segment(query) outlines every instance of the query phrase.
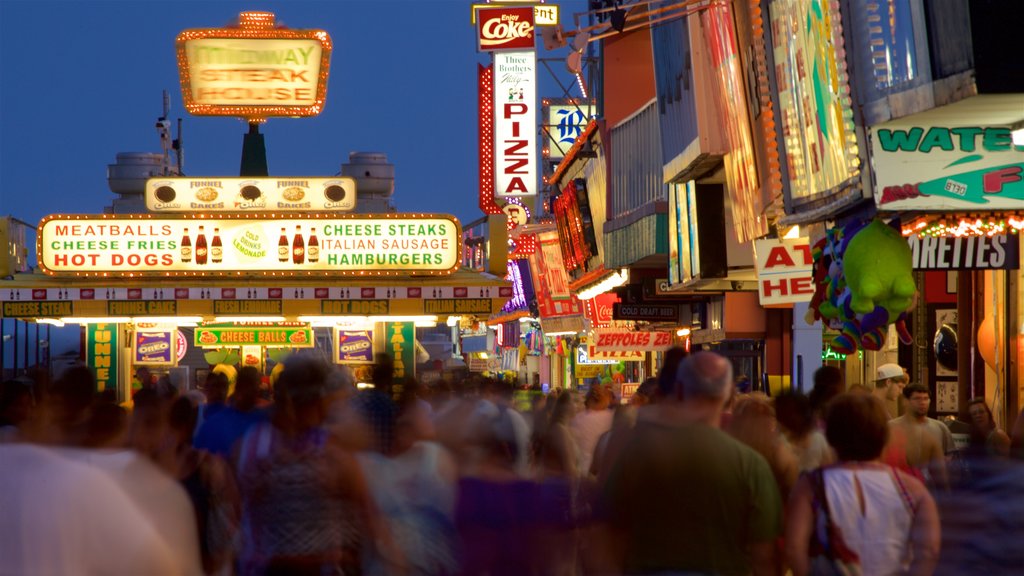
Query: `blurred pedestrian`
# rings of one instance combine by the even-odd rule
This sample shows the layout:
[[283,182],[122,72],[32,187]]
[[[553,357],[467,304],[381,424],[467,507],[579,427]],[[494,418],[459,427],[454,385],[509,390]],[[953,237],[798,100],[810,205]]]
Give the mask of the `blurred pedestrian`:
[[659,406],[663,418],[641,418],[604,487],[599,510],[600,520],[585,558],[600,573],[635,574],[680,573],[720,574],[774,574],[776,565],[775,541],[781,532],[781,501],[770,467],[761,455],[718,429],[721,412],[734,384],[730,361],[712,352],[700,352],[687,357],[679,367],[671,403]]
[[31,381],[21,378],[4,381],[0,386],[0,443],[18,441],[19,428],[25,425],[31,418],[35,410],[35,401]]
[[577,461],[575,468],[578,474],[585,477],[590,476],[590,467],[597,442],[602,435],[611,429],[612,421],[614,414],[609,408],[611,401],[611,393],[601,385],[594,385],[587,392],[584,402],[584,410],[575,415],[569,423],[569,429],[576,446]]
[[800,472],[807,472],[824,465],[828,465],[835,460],[835,456],[822,431],[817,428],[812,408],[808,397],[796,391],[787,391],[774,398],[776,416],[783,432],[796,457]]
[[923,484],[913,477],[881,462],[880,456],[890,433],[887,415],[881,400],[871,395],[843,394],[830,402],[826,415],[826,436],[838,455],[838,462],[801,477],[792,494],[787,508],[785,541],[787,561],[795,576],[810,574],[868,574],[880,576],[902,574],[932,574],[939,554],[940,525],[935,503]]
[[829,401],[845,391],[845,379],[842,371],[835,367],[825,365],[817,369],[813,375],[813,386],[809,396],[811,408],[818,422],[818,427],[823,429],[823,416],[825,407]]
[[[195,433],[194,447],[226,459],[231,457],[233,448],[251,426],[264,421],[269,417],[268,411],[259,407],[259,397],[262,375],[256,367],[246,366],[239,371],[236,379],[235,390],[228,403],[222,408],[207,416]],[[223,384],[213,384],[226,390],[226,378]],[[198,405],[197,410],[203,409],[203,405]],[[216,374],[220,378],[224,378],[221,374]]]
[[800,472],[799,463],[792,449],[780,434],[774,409],[767,397],[759,392],[740,397],[735,406],[732,418],[727,431],[735,438],[756,451],[763,456],[770,466],[781,496],[784,503]]
[[930,395],[928,389],[920,384],[911,384],[901,389],[909,407],[904,415],[889,421],[891,434],[883,455],[884,461],[932,485],[943,487],[948,487],[948,479],[946,453],[943,448],[944,442],[947,446],[950,454],[953,450],[952,435],[944,424],[927,416],[930,404]]
[[873,394],[883,402],[890,419],[897,417],[899,413],[899,399],[909,380],[904,369],[896,363],[887,363],[878,367]]
[[326,412],[325,388],[328,369],[322,362],[294,355],[287,359],[275,386],[275,407],[271,420],[251,426],[241,441],[236,467],[243,506],[242,527],[244,539],[240,557],[241,574],[312,574],[333,573],[359,564],[344,554],[354,548],[349,540],[356,537],[357,530],[345,522],[356,517],[370,542],[384,547],[391,544],[374,512],[363,475],[353,456],[332,442],[324,424]]
[[972,398],[968,403],[968,413],[970,417],[970,447],[972,451],[993,456],[1008,457],[1010,453],[1011,439],[1005,432],[997,427],[991,412],[984,398]]

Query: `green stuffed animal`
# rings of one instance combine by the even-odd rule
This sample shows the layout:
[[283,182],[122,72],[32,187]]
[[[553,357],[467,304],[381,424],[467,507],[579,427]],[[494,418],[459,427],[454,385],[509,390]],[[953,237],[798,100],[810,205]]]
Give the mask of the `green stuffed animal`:
[[907,242],[898,231],[879,220],[874,220],[851,238],[843,255],[843,271],[850,294],[849,308],[858,315],[877,313],[876,308],[880,306],[888,312],[887,323],[892,322],[903,312],[910,308],[917,292],[912,271],[912,254]]

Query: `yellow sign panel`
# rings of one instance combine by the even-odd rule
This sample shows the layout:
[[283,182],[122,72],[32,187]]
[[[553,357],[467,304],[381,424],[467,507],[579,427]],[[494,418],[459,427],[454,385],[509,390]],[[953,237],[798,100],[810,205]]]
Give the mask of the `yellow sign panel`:
[[172,316],[177,314],[177,302],[173,300],[155,301],[131,300],[113,300],[107,302],[108,312],[109,316]]
[[214,300],[214,314],[220,315],[249,314],[268,314],[278,315],[282,314],[282,302],[279,300]]
[[191,114],[204,115],[237,116],[252,119],[274,116],[315,116],[321,112],[325,103],[332,43],[328,34],[321,30],[291,30],[273,26],[273,14],[242,13],[241,27],[185,30],[177,37],[176,48],[183,100],[186,108]]
[[481,298],[477,299],[456,299],[424,300],[424,313],[429,314],[491,314],[491,299],[487,298]]
[[328,315],[378,315],[390,313],[390,304],[388,300],[379,299],[377,300],[325,300],[321,301],[321,314]]
[[73,316],[73,303],[69,301],[8,301],[3,303],[3,317],[10,318],[58,317],[66,317]]
[[268,275],[376,276],[412,274],[448,275],[458,270],[461,254],[461,228],[457,219],[448,215],[307,215],[284,218],[275,218],[253,214],[238,214],[212,218],[201,216],[49,216],[40,223],[38,234],[39,265],[46,274],[70,276],[221,276],[251,271]]

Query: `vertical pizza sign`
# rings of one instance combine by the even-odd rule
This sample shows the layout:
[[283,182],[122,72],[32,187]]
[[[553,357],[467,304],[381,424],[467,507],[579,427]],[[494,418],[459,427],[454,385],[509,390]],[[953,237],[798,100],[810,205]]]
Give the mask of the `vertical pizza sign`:
[[535,196],[538,188],[537,148],[536,47],[533,7],[521,7],[481,8],[478,14],[478,43],[480,51],[493,52],[494,176],[495,198]]

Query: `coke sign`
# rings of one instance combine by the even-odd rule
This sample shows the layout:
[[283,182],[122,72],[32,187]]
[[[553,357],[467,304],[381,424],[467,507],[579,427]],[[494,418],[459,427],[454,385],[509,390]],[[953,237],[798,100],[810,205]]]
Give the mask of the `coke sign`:
[[479,49],[483,51],[514,50],[533,50],[535,46],[534,7],[516,8],[506,7],[504,8],[488,8],[480,9],[477,17]]

